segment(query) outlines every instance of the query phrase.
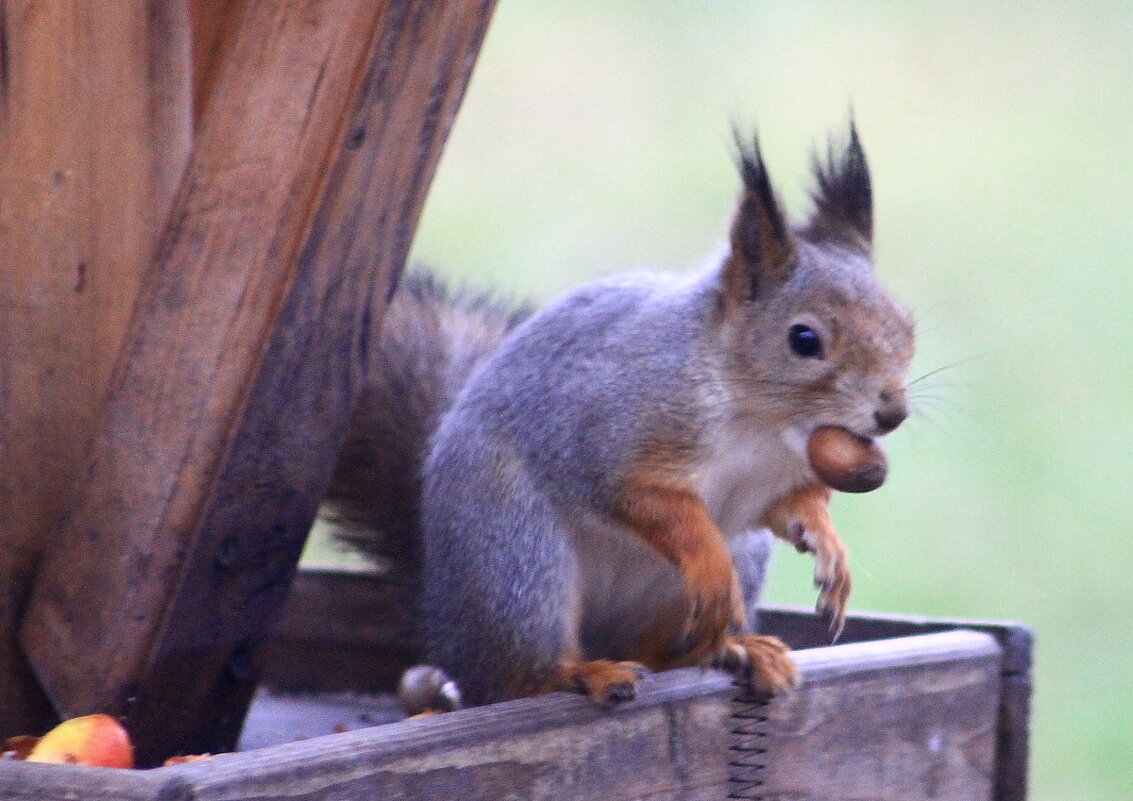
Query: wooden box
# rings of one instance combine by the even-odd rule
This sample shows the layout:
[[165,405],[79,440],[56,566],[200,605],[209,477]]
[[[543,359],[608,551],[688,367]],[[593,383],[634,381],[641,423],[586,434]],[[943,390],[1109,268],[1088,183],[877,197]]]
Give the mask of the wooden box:
[[262,656],[269,690],[261,689],[244,728],[244,747],[325,732],[325,736],[258,748],[177,766],[131,771],[0,762],[0,799],[395,799],[603,799],[956,799],[1017,801],[1025,797],[1031,635],[1021,626],[851,615],[840,645],[825,645],[825,631],[812,612],[772,608],[763,613],[763,628],[791,642],[804,678],[797,692],[765,704],[751,703],[724,672],[690,669],[648,676],[636,701],[611,711],[600,710],[583,697],[560,693],[420,719],[366,726],[395,717],[390,700],[356,691],[383,687],[412,653],[404,614],[375,620],[372,603],[383,591],[373,577],[307,570],[298,577],[283,626]]

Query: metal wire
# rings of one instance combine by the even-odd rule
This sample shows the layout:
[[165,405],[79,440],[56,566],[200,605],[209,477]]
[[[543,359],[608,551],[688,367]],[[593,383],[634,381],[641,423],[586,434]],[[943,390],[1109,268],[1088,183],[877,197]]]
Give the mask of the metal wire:
[[733,700],[733,721],[731,749],[733,756],[729,763],[732,788],[727,798],[757,801],[764,798],[761,788],[766,784],[767,759],[767,700],[754,698],[745,682],[737,681],[738,693]]

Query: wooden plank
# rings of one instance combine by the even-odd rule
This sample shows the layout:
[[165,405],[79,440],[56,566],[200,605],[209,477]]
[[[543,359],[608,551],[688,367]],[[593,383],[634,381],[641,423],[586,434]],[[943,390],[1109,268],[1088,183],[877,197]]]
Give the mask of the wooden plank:
[[998,723],[998,740],[994,798],[998,801],[1026,801],[1028,790],[1030,730],[1030,715],[1033,686],[1030,670],[1020,673],[1004,672]]
[[0,735],[46,728],[55,719],[15,644],[18,617],[26,601],[32,570],[78,468],[132,311],[135,296],[190,148],[188,27],[183,5],[162,0],[128,0],[100,4],[69,0],[7,0],[0,4],[0,205],[0,389],[0,588]]
[[716,672],[680,671],[651,678],[638,703],[606,712],[579,695],[555,694],[335,735],[217,759],[210,762],[155,771],[177,777],[200,801],[284,795],[291,801],[326,798],[331,791],[342,797],[397,799],[570,799],[687,799],[691,801],[719,799],[728,786],[728,723],[733,692],[729,677]]
[[[149,772],[61,765],[45,765],[0,759],[0,801],[103,801],[156,801],[169,786],[169,782],[162,777]],[[179,796],[164,796],[169,801]]]
[[[860,641],[944,631],[960,627],[988,633],[996,639],[1003,651],[1002,688],[999,706],[994,798],[998,801],[1026,801],[1030,732],[1029,722],[1032,687],[1033,634],[1029,627],[1017,624],[931,619],[920,617],[857,613],[849,617],[843,635],[844,641]],[[815,647],[828,641],[828,634],[820,619],[808,610],[785,608],[769,608],[760,612],[762,625],[776,633],[797,648]]]
[[188,10],[192,35],[193,67],[193,118],[195,123],[199,124],[216,83],[228,47],[237,28],[240,16],[244,9],[244,0],[188,0]]
[[[364,567],[346,571],[336,567],[307,566],[298,572],[283,614],[265,653],[265,680],[282,689],[385,691],[394,683],[372,678],[362,684],[352,684],[356,667],[337,662],[321,678],[312,676],[312,682],[288,680],[293,671],[303,671],[306,654],[322,648],[340,649],[348,661],[352,652],[359,664],[384,676],[396,676],[420,656],[421,646],[414,629],[414,577],[395,571],[385,572]],[[1003,649],[1006,674],[1024,675],[1031,670],[1032,633],[1022,624],[936,619],[904,615],[852,612],[838,643],[847,643],[899,637],[964,628],[991,633]],[[831,645],[828,627],[811,609],[767,605],[760,609],[760,628],[782,638],[797,650]]]
[[222,800],[284,796],[291,800],[324,798],[332,790],[344,797],[502,799],[718,799],[733,791],[744,797],[828,799],[986,799],[990,790],[1001,651],[989,634],[959,631],[798,652],[804,682],[797,692],[754,710],[732,704],[736,691],[729,676],[716,671],[681,670],[647,677],[637,701],[611,711],[602,711],[582,697],[556,694],[356,731],[158,771],[177,778],[194,798]]
[[178,798],[220,801],[244,799],[424,798],[571,800],[759,798],[831,801],[858,798],[959,801],[989,797],[995,746],[995,711],[1002,652],[990,634],[955,631],[801,651],[796,654],[804,680],[797,692],[762,705],[736,705],[733,679],[717,671],[681,670],[646,677],[636,702],[605,712],[578,695],[561,693],[338,734],[141,773],[69,770],[67,795],[36,795],[35,787],[59,786],[54,767],[26,765],[14,773],[0,762],[0,798],[101,797],[92,781],[106,782],[106,774],[139,778],[135,788],[124,778],[122,798]]
[[[1030,671],[1033,636],[1028,626],[1015,623],[971,620],[930,618],[919,616],[869,612],[854,612],[852,621],[848,621],[838,642],[856,642],[909,636],[962,628],[990,633],[1004,650],[1006,672]],[[810,609],[798,607],[769,606],[759,609],[760,628],[775,632],[796,649],[815,648],[831,644],[828,630]]]
[[996,750],[997,709],[1000,695],[1002,651],[989,634],[965,631],[952,631],[795,652],[805,683],[797,695],[750,711],[741,741],[767,753],[749,752],[741,760],[749,770],[736,776],[758,784],[738,783],[738,798],[838,800],[849,798],[984,801],[991,797]]
[[415,628],[415,615],[404,599],[416,597],[415,578],[402,572],[380,575],[369,570],[350,573],[306,568],[298,571],[276,630],[256,654],[263,682],[272,688],[285,691],[332,692],[337,691],[392,692],[404,669],[420,661],[423,652]]
[[[264,681],[272,687],[288,690],[334,691],[353,689],[372,692],[391,692],[401,672],[419,659],[420,646],[412,627],[413,615],[405,600],[413,596],[401,585],[410,578],[366,573],[344,574],[333,570],[304,570],[298,575],[281,624],[262,654]],[[984,631],[994,637],[1003,651],[995,798],[999,801],[1022,801],[1026,797],[1028,758],[1032,636],[1028,627],[1013,624],[936,620],[918,617],[854,613],[849,616],[841,642],[852,643],[946,631],[962,628]],[[761,610],[761,626],[799,648],[816,648],[829,644],[827,625],[810,610],[770,607]]]
[[288,693],[278,692],[261,687],[255,694],[243,727],[237,749],[241,752],[401,721],[407,717],[394,695],[389,694],[373,695],[350,692],[318,693],[300,692]]
[[21,639],[53,703],[68,715],[100,709],[125,716],[144,764],[173,753],[226,750],[232,746],[256,680],[249,656],[282,606],[306,532],[327,486],[362,364],[365,342],[404,260],[427,187],[494,5],[486,0],[453,0],[443,3],[358,0],[247,0],[204,113],[195,146],[102,419],[84,467],[81,486],[39,571]]

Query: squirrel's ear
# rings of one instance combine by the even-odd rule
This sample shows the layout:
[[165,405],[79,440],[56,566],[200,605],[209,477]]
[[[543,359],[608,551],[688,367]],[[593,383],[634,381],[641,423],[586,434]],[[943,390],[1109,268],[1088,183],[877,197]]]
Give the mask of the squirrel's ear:
[[758,137],[752,137],[750,145],[743,143],[737,131],[736,136],[739,166],[743,187],[730,232],[730,251],[723,269],[724,290],[730,298],[745,300],[757,295],[761,282],[786,278],[795,263],[796,249],[794,239],[773,189],[759,149]]
[[851,118],[848,142],[840,155],[836,154],[833,143],[828,143],[825,158],[820,157],[817,152],[812,155],[812,166],[816,184],[810,193],[816,208],[802,233],[808,239],[815,242],[834,241],[859,247],[867,251],[871,248],[873,223],[872,192],[868,164],[855,127]]

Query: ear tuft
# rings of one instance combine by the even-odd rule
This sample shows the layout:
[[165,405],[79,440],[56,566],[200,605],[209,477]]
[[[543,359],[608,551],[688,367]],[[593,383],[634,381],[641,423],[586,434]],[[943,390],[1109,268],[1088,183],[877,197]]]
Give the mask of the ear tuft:
[[746,193],[754,196],[767,212],[769,219],[775,226],[774,234],[783,237],[785,230],[782,213],[760,150],[758,134],[753,134],[750,144],[742,140],[738,131],[734,131],[739,161],[739,169]]
[[846,244],[853,244],[868,250],[872,243],[873,218],[871,181],[867,161],[854,123],[851,118],[848,142],[840,154],[836,153],[833,142],[828,142],[825,158],[816,153],[812,154],[812,166],[816,184],[810,193],[816,209],[802,234],[813,241],[836,241]]
[[734,132],[738,156],[738,167],[743,183],[739,204],[732,224],[730,241],[731,249],[724,275],[726,291],[733,299],[745,299],[753,296],[762,281],[768,279],[780,279],[786,276],[794,262],[795,247],[793,237],[774,191],[760,151],[758,137],[753,135],[748,143],[741,138],[738,132]]

